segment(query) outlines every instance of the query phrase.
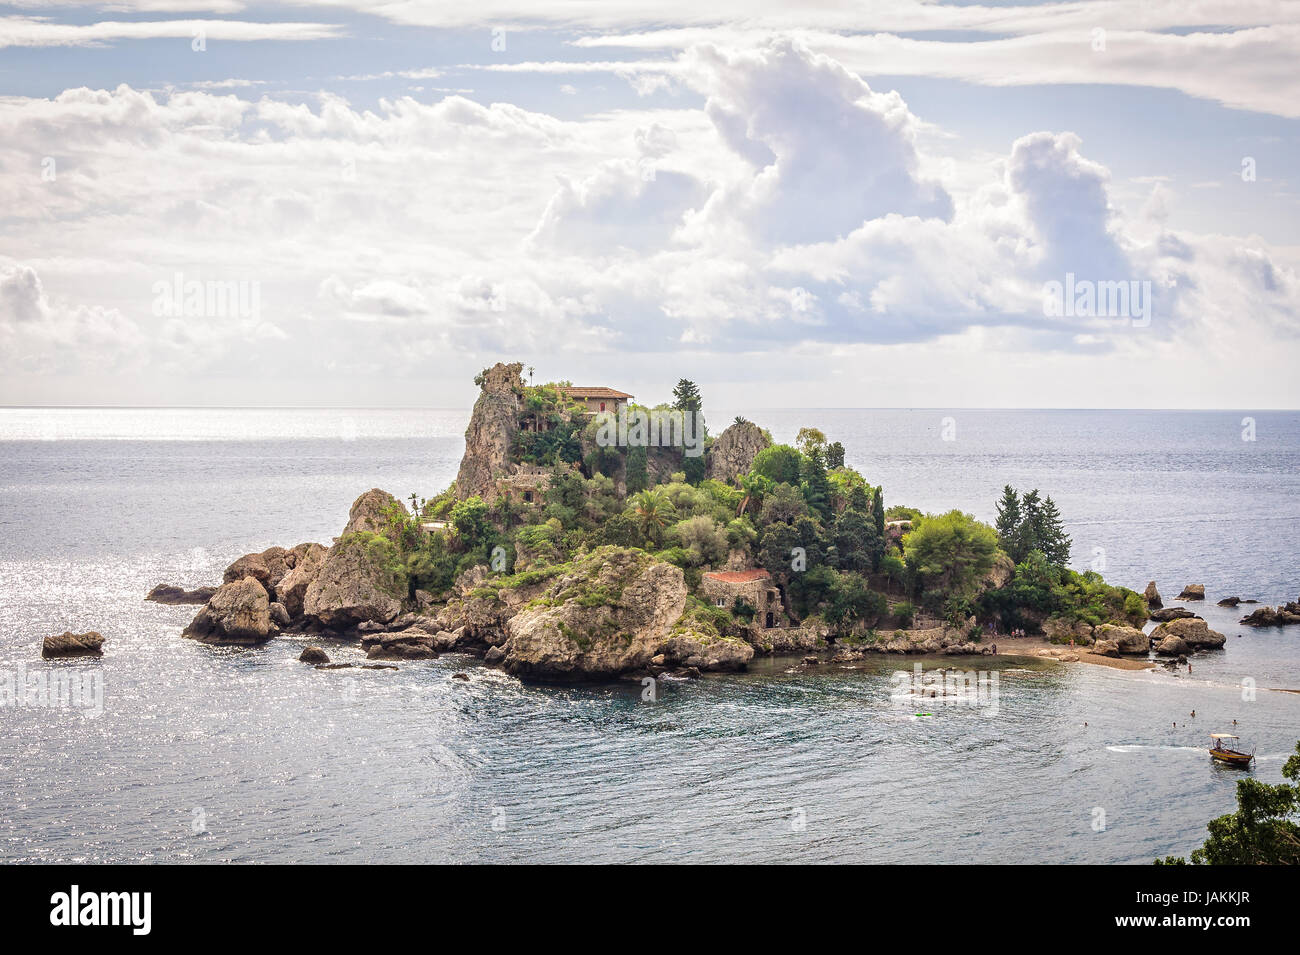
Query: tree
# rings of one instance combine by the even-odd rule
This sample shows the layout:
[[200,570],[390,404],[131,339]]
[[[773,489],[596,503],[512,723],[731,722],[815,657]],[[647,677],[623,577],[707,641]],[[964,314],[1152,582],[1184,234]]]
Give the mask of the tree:
[[848,508],[835,519],[831,535],[831,541],[835,548],[838,564],[842,569],[865,573],[874,571],[878,566],[885,549],[884,541],[877,532],[869,514],[856,508]]
[[1021,521],[1021,509],[1019,496],[1013,487],[1009,485],[1004,486],[1003,496],[997,504],[997,518],[995,524],[1001,546],[1017,564],[1024,559],[1024,554],[1019,553],[1019,541],[1018,537]]
[[927,515],[917,528],[904,537],[903,543],[908,567],[925,587],[935,588],[942,597],[972,593],[976,584],[992,567],[998,548],[997,536],[994,529],[957,509],[941,515]]
[[[1202,846],[1191,853],[1190,862],[1195,865],[1300,865],[1300,827],[1293,819],[1300,811],[1300,741],[1282,769],[1282,777],[1293,782],[1273,785],[1248,778],[1237,780],[1237,811],[1214,819],[1206,825],[1210,835]],[[1187,859],[1169,856],[1155,864],[1186,865]]]
[[788,445],[772,445],[756,453],[751,466],[751,472],[766,477],[774,483],[785,483],[798,486],[800,478],[801,461],[802,457],[799,451]]
[[824,464],[821,447],[814,446],[801,463],[801,488],[810,508],[824,519],[829,518],[831,508],[830,504],[831,490]]
[[872,509],[872,518],[878,534],[883,539],[885,531],[885,512],[883,502],[883,487],[877,488],[873,496]]
[[829,470],[834,470],[845,466],[845,450],[841,442],[835,441],[828,445],[825,450],[826,456],[826,465]]
[[778,522],[765,528],[762,534],[758,555],[759,564],[770,573],[783,579],[792,571],[793,549],[802,545],[797,530],[790,523]]
[[758,516],[758,525],[763,526],[776,523],[793,524],[798,518],[807,514],[808,506],[805,498],[801,491],[788,484],[777,484],[765,495]]
[[825,434],[818,429],[809,427],[802,427],[797,434],[795,443],[799,450],[806,456],[810,456],[814,449],[819,450],[824,449],[827,440]]
[[1036,543],[1050,562],[1058,566],[1066,566],[1069,561],[1072,542],[1070,537],[1065,534],[1060,512],[1049,495],[1044,501],[1040,518],[1040,537]]
[[649,485],[648,464],[648,450],[643,444],[628,448],[626,470],[626,489],[628,494],[633,494],[645,490]]
[[687,412],[698,412],[702,404],[701,393],[695,383],[684,378],[679,380],[673,391],[673,408]]
[[764,498],[774,486],[770,479],[762,475],[752,473],[738,478],[739,482],[743,491],[743,495],[738,507],[737,516],[743,515],[751,509],[756,510],[760,507]]
[[479,496],[475,495],[455,505],[451,512],[451,522],[466,551],[472,551],[485,542],[491,527],[488,517],[489,507]]
[[632,506],[640,529],[644,536],[658,545],[662,540],[664,530],[674,516],[674,509],[666,493],[660,488],[652,488],[641,492],[632,499]]

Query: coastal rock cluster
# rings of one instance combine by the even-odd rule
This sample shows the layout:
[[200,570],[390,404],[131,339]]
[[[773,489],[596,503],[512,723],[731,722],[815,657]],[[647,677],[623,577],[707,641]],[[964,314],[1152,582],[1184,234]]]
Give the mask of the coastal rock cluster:
[[1261,607],[1240,620],[1241,624],[1253,627],[1262,627],[1283,626],[1300,624],[1300,602],[1292,601],[1275,608]]

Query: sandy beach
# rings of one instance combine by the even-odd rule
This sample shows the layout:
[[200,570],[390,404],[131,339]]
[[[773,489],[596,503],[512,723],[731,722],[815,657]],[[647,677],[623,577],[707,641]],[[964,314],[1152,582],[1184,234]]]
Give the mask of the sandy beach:
[[998,657],[1041,657],[1058,659],[1062,662],[1079,662],[1126,670],[1141,670],[1154,668],[1155,664],[1144,656],[1111,657],[1092,652],[1089,647],[1054,644],[1043,637],[999,637],[990,642],[996,644]]

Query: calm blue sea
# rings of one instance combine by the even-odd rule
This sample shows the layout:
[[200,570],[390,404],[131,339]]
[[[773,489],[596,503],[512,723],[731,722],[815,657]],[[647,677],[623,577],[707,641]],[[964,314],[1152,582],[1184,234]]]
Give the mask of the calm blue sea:
[[[890,699],[894,658],[860,669],[791,672],[788,660],[756,666],[751,672],[663,686],[656,702],[642,701],[640,684],[577,688],[530,687],[460,656],[402,664],[400,671],[318,672],[295,661],[302,644],[285,639],[251,651],[209,647],[179,637],[195,608],[154,606],[140,599],[154,583],[211,584],[240,553],[337,535],[353,499],[368,487],[432,496],[455,476],[467,410],[0,410],[0,677],[37,672],[102,678],[102,713],[25,704],[0,708],[0,861],[259,861],[264,862],[577,861],[1138,862],[1197,846],[1206,820],[1231,808],[1237,771],[1211,765],[1201,747],[1205,733],[1233,726],[1258,744],[1257,778],[1275,780],[1300,734],[1300,696],[1270,688],[1300,689],[1300,631],[1250,631],[1212,602],[1229,594],[1275,603],[1300,596],[1300,412],[745,410],[782,441],[810,423],[846,445],[848,461],[885,489],[886,501],[933,510],[958,507],[990,520],[1002,484],[1039,488],[1059,503],[1075,543],[1073,564],[1139,590],[1154,578],[1167,600],[1192,581],[1207,585],[1206,618],[1230,638],[1223,654],[1196,656],[1192,675],[1043,664],[1001,667],[996,710]],[[109,640],[103,661],[42,663],[41,638],[65,630],[99,629]],[[362,659],[353,645],[328,645],[336,660]],[[716,412],[715,433],[737,412]],[[1243,678],[1260,688],[1243,700]]]

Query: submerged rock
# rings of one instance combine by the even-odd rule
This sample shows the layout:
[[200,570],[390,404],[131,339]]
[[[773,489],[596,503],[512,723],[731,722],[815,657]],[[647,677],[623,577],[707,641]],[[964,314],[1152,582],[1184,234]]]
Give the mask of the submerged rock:
[[271,639],[273,626],[269,610],[270,603],[266,589],[254,577],[245,577],[240,581],[228,583],[221,586],[206,605],[183,632],[183,636],[211,643],[255,644]]
[[81,633],[73,633],[69,631],[59,635],[44,637],[41,654],[43,658],[92,657],[102,657],[104,638],[99,632],[92,631]]
[[303,650],[298,658],[300,662],[316,665],[328,664],[331,662],[329,656],[321,648],[314,646],[307,646]]
[[205,604],[215,593],[218,588],[210,586],[203,586],[190,591],[178,586],[167,584],[159,584],[150,590],[145,599],[150,601],[168,605]]

